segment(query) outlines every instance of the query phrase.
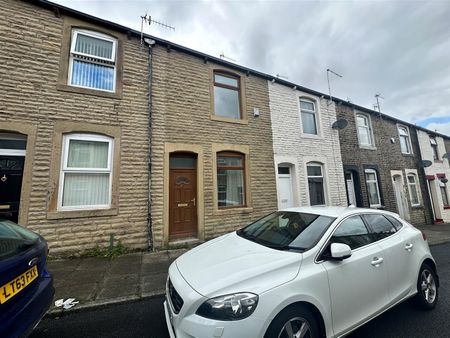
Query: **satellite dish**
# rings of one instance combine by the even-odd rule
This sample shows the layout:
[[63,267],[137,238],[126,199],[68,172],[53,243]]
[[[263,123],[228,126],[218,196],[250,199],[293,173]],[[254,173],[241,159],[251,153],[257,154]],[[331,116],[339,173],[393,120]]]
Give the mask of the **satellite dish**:
[[447,178],[441,178],[440,181],[445,184],[449,181],[448,180]]
[[450,159],[450,152],[448,152],[444,154],[443,156],[444,160],[445,158]]
[[432,165],[432,161],[427,160],[423,160],[419,162],[419,166],[424,168],[428,167]]
[[339,119],[332,124],[332,129],[339,129],[337,130],[343,129],[348,125],[348,121],[345,119]]

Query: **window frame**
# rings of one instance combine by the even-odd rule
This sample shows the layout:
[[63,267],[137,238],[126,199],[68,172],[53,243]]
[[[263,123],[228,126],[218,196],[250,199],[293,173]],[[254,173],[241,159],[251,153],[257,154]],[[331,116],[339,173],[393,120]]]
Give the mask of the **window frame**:
[[[246,208],[248,205],[247,200],[247,196],[246,163],[246,154],[235,151],[217,151],[216,154],[216,165],[217,185],[216,189],[217,189],[216,193],[217,201],[216,208],[219,210],[238,208]],[[238,205],[224,206],[219,206],[219,169],[224,170],[242,170],[243,180],[243,185],[242,189],[243,197],[243,204]],[[223,166],[219,165],[218,160],[219,156],[222,157],[238,158],[238,157],[242,159],[242,166]]]
[[[87,210],[110,209],[112,206],[112,196],[113,168],[114,138],[98,134],[86,133],[68,133],[62,135],[62,142],[61,165],[59,172],[59,183],[58,192],[57,211],[82,211]],[[108,204],[75,206],[62,206],[63,199],[65,176],[66,173],[84,173],[95,174],[97,173],[102,174],[109,173],[109,183]],[[108,142],[108,153],[107,168],[72,168],[67,166],[69,151],[69,145],[71,140],[91,141],[98,142]]]
[[[413,153],[411,138],[411,135],[408,127],[403,125],[397,125],[397,129],[398,133],[400,146],[402,154],[408,155],[412,155]],[[409,147],[409,152],[405,152],[403,151],[402,142],[401,143],[402,138],[404,138],[407,140],[407,144]],[[405,130],[403,131],[407,134],[406,135],[402,135],[401,132],[401,130]]]
[[[450,206],[449,202],[449,198],[448,191],[446,183],[445,183],[440,180],[439,181],[439,189],[441,193],[442,203],[444,207],[448,207]],[[446,201],[447,203],[447,204],[445,203]]]
[[[322,190],[324,202],[324,204],[316,204],[313,206],[326,206],[328,201],[327,196],[325,185],[324,165],[322,163],[318,162],[311,161],[311,162],[306,163],[306,175],[308,187],[308,194],[309,202],[310,206],[312,206],[311,201],[311,197],[309,193],[309,183],[310,185],[309,179],[312,178],[321,178],[322,180]],[[310,176],[308,173],[308,167],[313,167],[311,166],[320,167],[321,171],[321,176]]]
[[[320,130],[318,118],[318,110],[317,101],[313,99],[308,97],[300,96],[298,100],[300,115],[301,132],[303,136],[312,136],[310,137],[320,136]],[[308,114],[310,114],[314,116],[314,121],[316,133],[309,133],[304,131],[303,114],[303,113]],[[313,104],[314,110],[304,109],[301,105],[302,101],[304,102]]]
[[[420,188],[417,175],[415,173],[409,172],[410,173],[406,173],[406,178],[409,194],[411,206],[416,207],[421,205],[421,201],[419,192],[419,188]],[[416,204],[413,203],[412,189],[411,188],[412,185],[415,186],[416,190],[417,199],[418,203]],[[409,177],[413,177],[414,179],[414,183],[410,183],[409,181]]]
[[431,137],[431,136],[429,137],[430,141],[430,145],[432,149],[433,162],[434,161],[436,162],[441,160],[439,158],[439,153],[437,141],[435,137]]
[[[231,72],[225,70],[217,69],[212,70],[212,95],[213,99],[212,106],[212,114],[215,118],[224,119],[235,120],[239,121],[244,120],[242,93],[241,75]],[[238,118],[220,115],[216,113],[216,108],[215,101],[216,103],[215,90],[216,86],[222,88],[229,90],[237,91],[238,96],[238,100],[239,116]],[[222,76],[227,78],[232,79],[237,81],[237,87],[236,87],[218,82],[216,82],[216,75]]]
[[[380,189],[379,185],[378,174],[377,170],[369,168],[368,168],[364,170],[364,175],[366,186],[368,200],[370,208],[374,208],[381,207],[382,205]],[[370,202],[369,183],[373,183],[374,181],[376,184],[377,192],[379,203],[380,204],[370,204]],[[371,180],[369,181],[366,175],[371,173],[375,174],[375,180]]]
[[[67,81],[67,85],[73,87],[110,93],[116,93],[117,69],[118,40],[112,37],[105,34],[90,30],[84,29],[72,28],[70,45],[69,52],[68,72]],[[110,62],[109,66],[113,66],[113,76],[113,86],[112,90],[110,90],[92,87],[77,85],[71,83],[73,75],[73,64],[75,59],[77,59],[76,55],[90,58],[95,60],[88,60],[89,63],[98,64],[102,64],[104,63],[94,61],[96,60],[94,59]],[[113,50],[111,59],[106,58],[75,51],[75,47],[77,39],[79,34],[98,39],[111,42],[113,43]]]
[[[372,124],[371,120],[370,115],[365,114],[361,113],[357,112],[359,113],[355,113],[355,120],[357,135],[358,141],[358,145],[363,148],[375,148],[375,144],[374,139]],[[360,128],[365,128],[367,131],[368,136],[369,140],[369,144],[362,143],[361,139],[360,132],[359,133]],[[360,117],[366,120],[367,122],[367,126],[360,126],[358,123],[358,117]]]

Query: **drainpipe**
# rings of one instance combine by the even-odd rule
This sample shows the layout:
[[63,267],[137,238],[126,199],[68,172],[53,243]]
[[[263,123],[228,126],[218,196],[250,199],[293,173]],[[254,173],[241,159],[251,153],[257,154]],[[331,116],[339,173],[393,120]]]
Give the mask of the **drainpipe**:
[[148,48],[148,187],[149,191],[148,200],[148,214],[147,218],[148,238],[148,250],[153,252],[153,243],[152,220],[152,216],[151,209],[152,205],[151,196],[151,184],[152,162],[152,62],[153,56],[152,49],[156,42],[151,39],[145,38],[144,40]]

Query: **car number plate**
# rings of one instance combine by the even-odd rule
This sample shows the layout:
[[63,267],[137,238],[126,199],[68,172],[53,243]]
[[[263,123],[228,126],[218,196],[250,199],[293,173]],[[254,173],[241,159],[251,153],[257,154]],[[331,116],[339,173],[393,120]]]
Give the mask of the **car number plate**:
[[3,304],[21,291],[25,288],[34,280],[38,277],[38,271],[36,265],[31,268],[25,272],[9,282],[0,287],[0,304]]

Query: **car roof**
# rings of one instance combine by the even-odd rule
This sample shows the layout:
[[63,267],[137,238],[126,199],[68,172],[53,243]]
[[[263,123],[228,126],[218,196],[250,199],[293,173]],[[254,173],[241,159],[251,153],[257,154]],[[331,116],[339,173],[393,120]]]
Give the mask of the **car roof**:
[[397,214],[390,212],[378,209],[360,208],[353,206],[344,207],[334,206],[307,206],[303,207],[297,207],[282,209],[279,211],[289,211],[294,212],[307,213],[321,215],[336,218],[358,213],[381,213],[393,215],[398,216]]

